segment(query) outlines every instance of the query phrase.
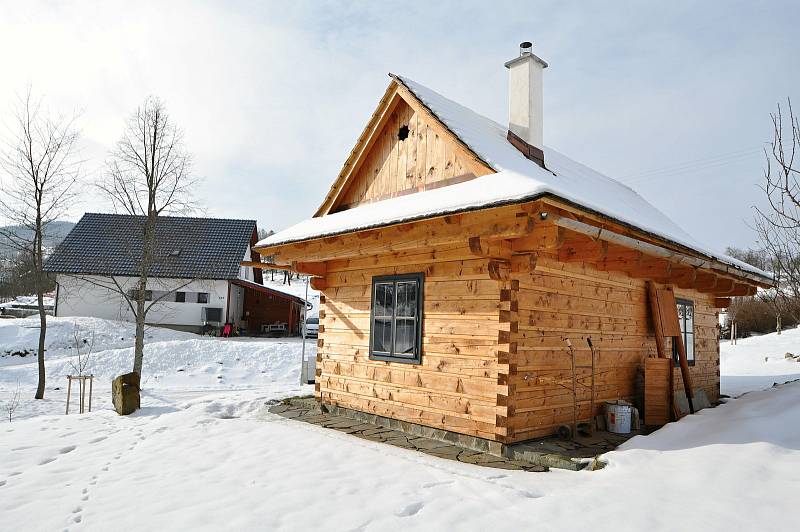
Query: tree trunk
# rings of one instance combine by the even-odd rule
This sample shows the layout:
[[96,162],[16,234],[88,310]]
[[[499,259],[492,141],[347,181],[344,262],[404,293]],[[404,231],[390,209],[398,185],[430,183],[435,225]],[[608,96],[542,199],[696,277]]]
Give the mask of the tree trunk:
[[139,280],[137,284],[136,303],[136,328],[134,352],[134,362],[133,371],[140,375],[142,374],[143,362],[144,338],[146,311],[146,300],[147,282],[149,273],[149,269],[152,262],[155,236],[156,215],[152,211],[152,206],[149,207],[150,212],[145,222]]
[[38,384],[35,399],[44,399],[46,377],[45,370],[45,361],[44,357],[45,353],[46,327],[46,315],[43,302],[43,295],[41,287],[41,283],[38,283],[37,292],[38,304],[40,320],[40,328],[38,348]]
[[39,315],[40,319],[40,328],[37,359],[38,367],[38,381],[35,399],[44,399],[46,379],[45,360],[46,320],[46,315],[44,307],[43,296],[44,285],[42,277],[44,275],[42,270],[43,266],[43,251],[42,247],[43,231],[41,216],[37,212],[36,228],[34,239],[34,253],[33,262]]
[[782,326],[781,315],[779,314],[777,314],[776,322],[776,326],[777,334],[779,335],[781,334]]
[[145,299],[147,276],[143,273],[139,278],[136,305],[136,330],[135,335],[134,358],[133,372],[142,375],[145,322]]

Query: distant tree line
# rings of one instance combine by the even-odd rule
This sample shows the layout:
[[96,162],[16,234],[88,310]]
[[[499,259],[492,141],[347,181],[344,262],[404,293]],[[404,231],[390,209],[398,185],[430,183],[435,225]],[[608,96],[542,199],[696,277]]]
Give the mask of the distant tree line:
[[[36,293],[36,274],[31,267],[32,259],[29,253],[20,251],[12,254],[0,260],[0,299],[9,300],[21,295],[29,295]],[[44,293],[55,290],[55,281],[52,276],[44,275],[42,279]]]

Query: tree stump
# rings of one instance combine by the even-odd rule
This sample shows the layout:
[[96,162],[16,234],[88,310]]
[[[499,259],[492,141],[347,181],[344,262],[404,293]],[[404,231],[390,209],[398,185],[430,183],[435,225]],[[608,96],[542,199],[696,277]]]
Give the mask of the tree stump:
[[114,407],[118,414],[123,415],[128,415],[140,408],[140,375],[134,371],[130,373],[121,375],[115,378],[112,382],[112,400]]

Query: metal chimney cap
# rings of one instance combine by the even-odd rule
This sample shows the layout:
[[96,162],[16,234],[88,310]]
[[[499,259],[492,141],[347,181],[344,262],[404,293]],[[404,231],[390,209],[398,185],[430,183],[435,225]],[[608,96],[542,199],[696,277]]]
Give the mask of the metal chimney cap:
[[504,64],[505,67],[509,68],[514,65],[523,62],[532,60],[537,63],[543,68],[547,68],[548,64],[543,60],[534,54],[533,55],[532,49],[533,43],[529,41],[524,41],[519,44],[520,52],[518,56]]

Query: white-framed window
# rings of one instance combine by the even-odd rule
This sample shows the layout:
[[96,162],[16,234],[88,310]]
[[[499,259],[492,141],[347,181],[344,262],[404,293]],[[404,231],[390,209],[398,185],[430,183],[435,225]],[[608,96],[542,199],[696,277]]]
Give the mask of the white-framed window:
[[[694,306],[692,300],[676,299],[678,316],[682,339],[685,347],[688,365],[694,365],[695,361],[694,328]],[[673,341],[673,356],[676,364],[679,364],[679,359],[677,347],[677,342]]]

